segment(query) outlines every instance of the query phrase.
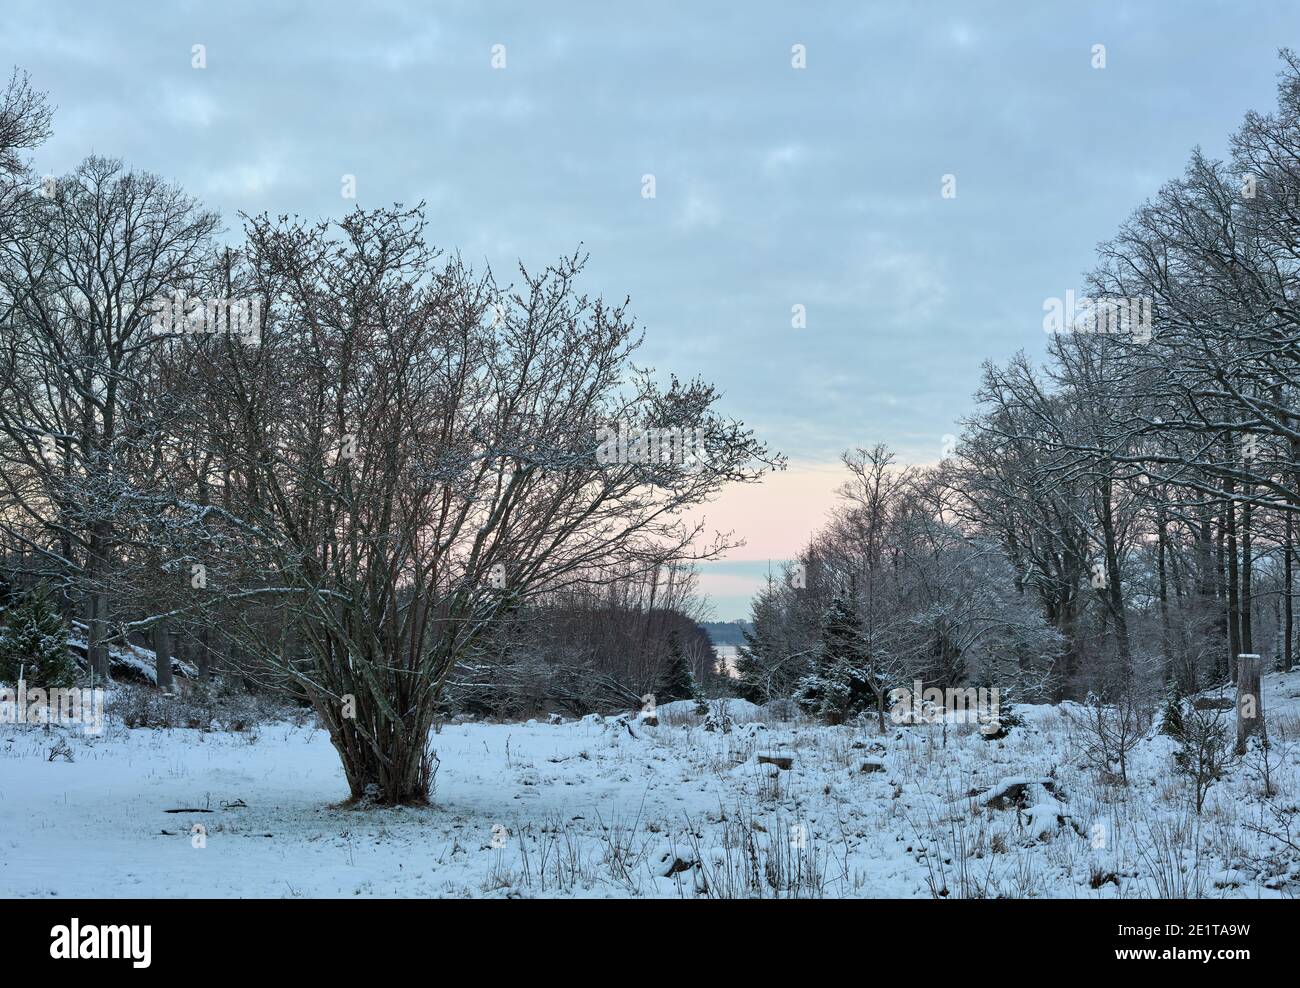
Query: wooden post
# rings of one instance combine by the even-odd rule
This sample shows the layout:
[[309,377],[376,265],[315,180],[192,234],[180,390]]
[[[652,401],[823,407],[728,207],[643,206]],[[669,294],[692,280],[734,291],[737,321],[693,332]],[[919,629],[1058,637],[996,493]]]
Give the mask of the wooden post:
[[1264,713],[1261,688],[1262,664],[1260,654],[1244,653],[1237,656],[1237,730],[1236,753],[1243,756],[1247,751],[1247,736],[1256,733],[1264,734]]

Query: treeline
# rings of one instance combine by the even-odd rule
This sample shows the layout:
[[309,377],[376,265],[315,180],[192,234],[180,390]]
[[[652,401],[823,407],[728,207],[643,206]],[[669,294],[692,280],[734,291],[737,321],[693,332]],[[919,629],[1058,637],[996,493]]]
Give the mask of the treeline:
[[954,514],[955,491],[947,482],[947,469],[900,468],[889,450],[881,446],[844,455],[849,478],[840,491],[840,505],[826,526],[813,537],[798,563],[790,564],[757,595],[752,608],[753,629],[738,659],[739,689],[755,702],[794,696],[807,710],[837,721],[868,709],[883,717],[890,689],[911,685],[915,679],[941,687],[969,683],[1038,692],[1051,677],[1064,640],[1024,588],[998,543],[963,524]]
[[459,666],[447,688],[446,710],[511,718],[528,718],[553,711],[574,715],[644,707],[650,695],[657,704],[730,691],[731,683],[714,652],[708,635],[697,619],[705,606],[697,588],[697,574],[692,567],[671,566],[659,571],[604,581],[602,586],[547,594],[513,612],[484,646]]
[[714,645],[740,645],[744,643],[744,631],[751,630],[748,622],[736,620],[727,622],[707,621],[701,622],[701,625],[708,634]]
[[[741,665],[745,690],[753,696],[803,695],[825,708],[826,680],[870,697],[917,678],[936,685],[977,682],[1052,698],[1166,689],[1184,694],[1231,678],[1238,653],[1262,653],[1268,665],[1291,669],[1294,651],[1295,518],[1300,495],[1300,62],[1284,51],[1275,112],[1247,114],[1221,162],[1194,151],[1184,173],[1135,211],[1100,251],[1073,313],[1057,299],[1044,304],[1049,360],[1040,368],[1022,354],[1003,365],[986,364],[975,413],[965,424],[954,453],[932,469],[896,469],[886,449],[859,450],[844,457],[851,476],[835,518],[811,540],[796,572],[769,586],[754,602],[754,633]],[[842,645],[845,607],[857,626],[852,649]]]

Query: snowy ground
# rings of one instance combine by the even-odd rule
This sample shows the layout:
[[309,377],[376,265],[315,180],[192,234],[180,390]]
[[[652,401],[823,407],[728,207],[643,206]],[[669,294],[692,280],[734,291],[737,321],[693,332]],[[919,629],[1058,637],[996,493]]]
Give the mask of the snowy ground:
[[[1265,677],[1276,795],[1265,801],[1259,764],[1238,762],[1211,792],[1199,819],[1189,808],[1190,786],[1171,769],[1172,741],[1156,735],[1141,743],[1128,787],[1105,786],[1082,764],[1059,708],[1023,708],[1029,723],[1002,741],[985,741],[973,727],[827,727],[776,721],[747,704],[734,705],[743,724],[727,734],[706,731],[680,708],[664,711],[662,724],[633,731],[615,721],[446,726],[434,739],[440,763],[433,807],[359,810],[336,805],[346,794],[342,771],[323,731],[279,722],[251,734],[111,727],[99,738],[68,731],[74,761],[47,758],[62,729],[0,725],[0,895],[7,897],[260,897],[417,896],[740,897],[1121,896],[1296,897],[1300,887],[1300,677],[1300,673]],[[993,798],[1009,782],[1031,780],[1021,807]],[[792,755],[789,771],[757,762],[759,754]]]

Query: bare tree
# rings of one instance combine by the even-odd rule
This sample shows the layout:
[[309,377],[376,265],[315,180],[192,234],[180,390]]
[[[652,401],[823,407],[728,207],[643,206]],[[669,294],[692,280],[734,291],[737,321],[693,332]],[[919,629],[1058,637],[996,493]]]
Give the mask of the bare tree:
[[153,363],[164,341],[150,330],[155,301],[175,290],[193,290],[206,274],[217,218],[157,176],[126,171],[119,161],[92,157],[57,183],[52,196],[27,196],[6,222],[9,234],[0,245],[0,292],[12,305],[0,331],[0,458],[4,463],[0,528],[9,546],[34,554],[41,573],[82,609],[88,630],[91,661],[97,675],[105,677],[109,595],[120,550],[120,517],[142,505],[137,466],[150,456],[166,397],[154,391]]
[[[431,779],[427,743],[446,679],[513,611],[539,595],[599,581],[601,567],[646,572],[681,559],[710,558],[732,544],[723,534],[702,543],[703,525],[682,522],[682,510],[703,502],[725,482],[753,480],[773,458],[742,428],[711,413],[716,394],[698,381],[661,390],[627,363],[638,342],[626,310],[576,292],[581,258],[568,258],[537,276],[522,270],[519,291],[498,289],[490,274],[475,278],[456,258],[442,263],[423,240],[424,216],[420,208],[355,212],[337,224],[254,218],[248,222],[248,266],[267,318],[260,344],[211,348],[191,426],[211,455],[211,470],[229,493],[203,512],[203,524],[243,540],[239,553],[223,557],[221,597],[274,600],[286,623],[301,629],[301,652],[290,656],[267,647],[260,624],[240,616],[240,646],[290,677],[316,706],[340,754],[354,798],[394,803],[424,801]],[[701,429],[705,450],[699,469],[678,461],[600,463],[596,457],[598,429],[612,419],[665,429]]]

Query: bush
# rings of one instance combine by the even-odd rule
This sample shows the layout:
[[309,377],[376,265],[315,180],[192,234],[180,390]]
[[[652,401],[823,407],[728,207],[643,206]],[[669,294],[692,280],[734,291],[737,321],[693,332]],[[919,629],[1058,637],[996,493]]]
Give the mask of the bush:
[[679,636],[674,633],[670,641],[668,660],[663,677],[655,690],[657,702],[664,703],[687,699],[699,700],[701,694]]
[[30,684],[45,689],[72,687],[75,683],[78,669],[68,649],[68,633],[61,616],[51,597],[45,590],[39,588],[27,594],[18,604],[7,609],[0,624],[0,681],[16,684],[20,675]]
[[168,696],[160,693],[153,686],[121,685],[114,689],[107,704],[107,714],[127,727],[159,729],[186,728],[207,731],[221,730],[239,732],[254,731],[259,724],[279,719],[301,720],[309,712],[304,708],[289,710],[279,705],[272,699],[238,691],[217,689],[207,684],[196,684],[185,692]]
[[1113,702],[1108,703],[1099,694],[1091,693],[1078,712],[1065,714],[1066,723],[1070,726],[1071,741],[1078,746],[1085,759],[1108,781],[1128,785],[1129,760],[1134,750],[1146,735],[1154,715],[1147,698],[1132,688],[1115,692]]
[[[981,711],[980,718],[980,733],[984,740],[992,741],[1005,739],[1013,728],[1024,727],[1024,720],[1017,708],[1011,690],[998,694],[997,718],[985,717]],[[990,687],[978,687],[978,689],[993,689]]]
[[869,664],[861,620],[857,614],[854,600],[846,594],[839,594],[834,599],[824,621],[820,647],[811,672],[800,680],[794,698],[804,712],[817,716],[833,724],[843,723],[854,716],[876,706],[876,699],[867,670]]
[[1180,748],[1175,754],[1175,761],[1179,769],[1187,775],[1191,781],[1196,813],[1200,815],[1204,807],[1206,796],[1212,785],[1220,779],[1231,758],[1231,750],[1227,719],[1217,710],[1193,710],[1181,721]]
[[1179,740],[1183,740],[1184,732],[1183,703],[1177,691],[1171,687],[1167,696],[1165,705],[1163,709],[1159,732]]

